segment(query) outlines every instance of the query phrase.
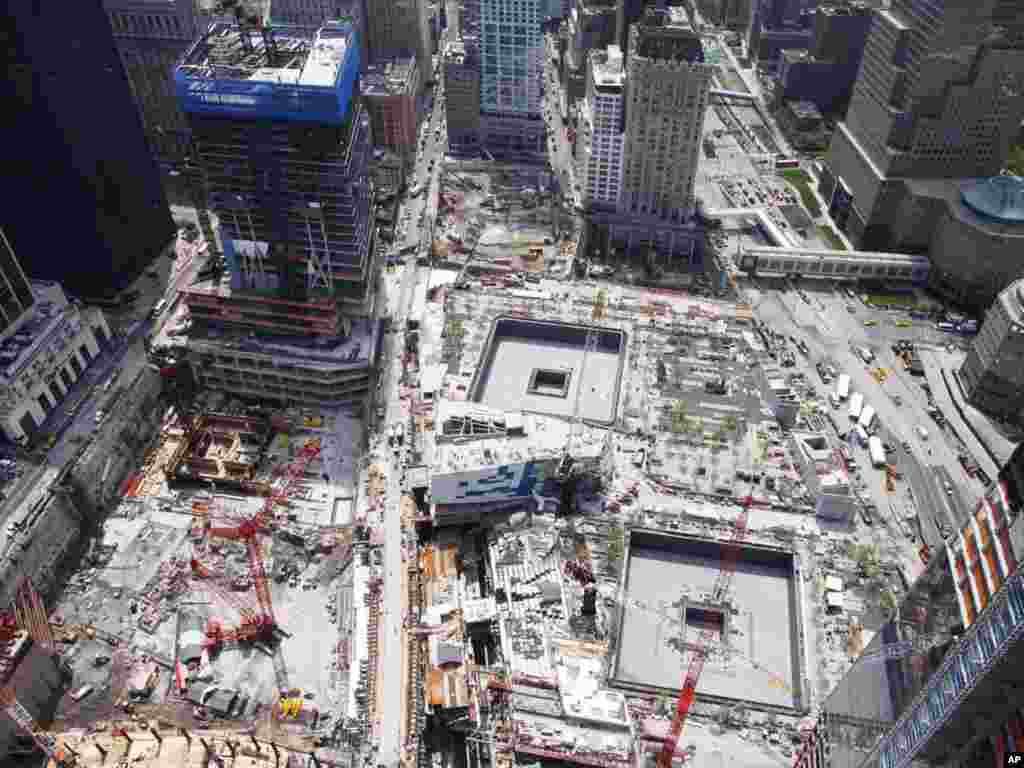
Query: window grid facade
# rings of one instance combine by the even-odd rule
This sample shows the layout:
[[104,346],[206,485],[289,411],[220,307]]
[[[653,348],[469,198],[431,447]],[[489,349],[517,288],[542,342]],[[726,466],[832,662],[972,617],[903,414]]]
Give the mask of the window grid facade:
[[480,35],[481,65],[480,95],[481,111],[523,117],[540,116],[544,47],[542,29],[541,3],[536,0],[481,0],[480,5]]

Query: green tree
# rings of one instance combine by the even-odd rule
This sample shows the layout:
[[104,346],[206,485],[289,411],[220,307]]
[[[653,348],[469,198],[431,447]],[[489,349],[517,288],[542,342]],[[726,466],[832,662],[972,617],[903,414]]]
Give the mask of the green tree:
[[891,617],[895,613],[897,606],[897,602],[896,597],[890,589],[886,588],[882,592],[879,597],[879,605],[887,617]]
[[1007,169],[1013,174],[1019,176],[1024,176],[1024,144],[1018,144],[1011,149],[1007,163]]
[[624,552],[624,530],[619,526],[614,526],[609,530],[607,554],[607,558],[610,565],[617,565],[621,562]]
[[688,408],[685,401],[676,400],[672,406],[672,431],[676,433],[684,433],[689,431],[690,427],[690,420],[688,416]]
[[734,414],[729,414],[724,417],[723,424],[723,428],[730,433],[736,432],[738,428],[738,421]]

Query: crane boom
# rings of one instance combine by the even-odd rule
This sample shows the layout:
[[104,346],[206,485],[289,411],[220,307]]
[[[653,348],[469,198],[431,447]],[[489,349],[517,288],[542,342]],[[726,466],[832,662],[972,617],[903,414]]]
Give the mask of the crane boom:
[[[699,649],[693,653],[683,684],[672,723],[662,749],[657,759],[658,768],[670,768],[672,759],[701,675],[707,655],[707,647],[714,641],[715,634],[713,630],[703,629],[699,637],[698,644]],[[722,565],[714,589],[713,600],[718,603],[726,596],[731,582],[739,552],[739,545],[745,534],[750,506],[754,500],[748,495],[735,522],[731,538],[723,544]]]

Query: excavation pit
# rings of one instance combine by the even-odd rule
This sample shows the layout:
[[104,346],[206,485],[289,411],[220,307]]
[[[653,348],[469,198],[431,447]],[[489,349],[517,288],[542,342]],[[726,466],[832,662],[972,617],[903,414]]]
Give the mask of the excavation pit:
[[721,541],[643,529],[632,530],[624,568],[623,601],[612,680],[615,686],[643,693],[677,695],[696,648],[710,649],[697,688],[697,700],[721,703],[745,702],[777,711],[797,709],[803,665],[799,662],[799,586],[794,574],[794,555],[786,550],[742,544],[727,595],[713,595],[724,559]]

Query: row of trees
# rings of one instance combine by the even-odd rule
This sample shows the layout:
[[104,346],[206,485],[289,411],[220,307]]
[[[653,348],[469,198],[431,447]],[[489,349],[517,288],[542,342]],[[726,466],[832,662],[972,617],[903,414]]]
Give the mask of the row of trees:
[[[698,416],[690,416],[686,402],[677,400],[673,404],[671,411],[671,428],[674,433],[681,434],[702,434],[704,429],[703,419]],[[736,432],[739,426],[739,421],[733,414],[729,414],[724,417],[715,437],[723,443],[727,436]]]
[[617,567],[622,560],[624,553],[624,529],[618,525],[613,525],[609,530],[608,536],[607,555],[607,559],[610,566]]

